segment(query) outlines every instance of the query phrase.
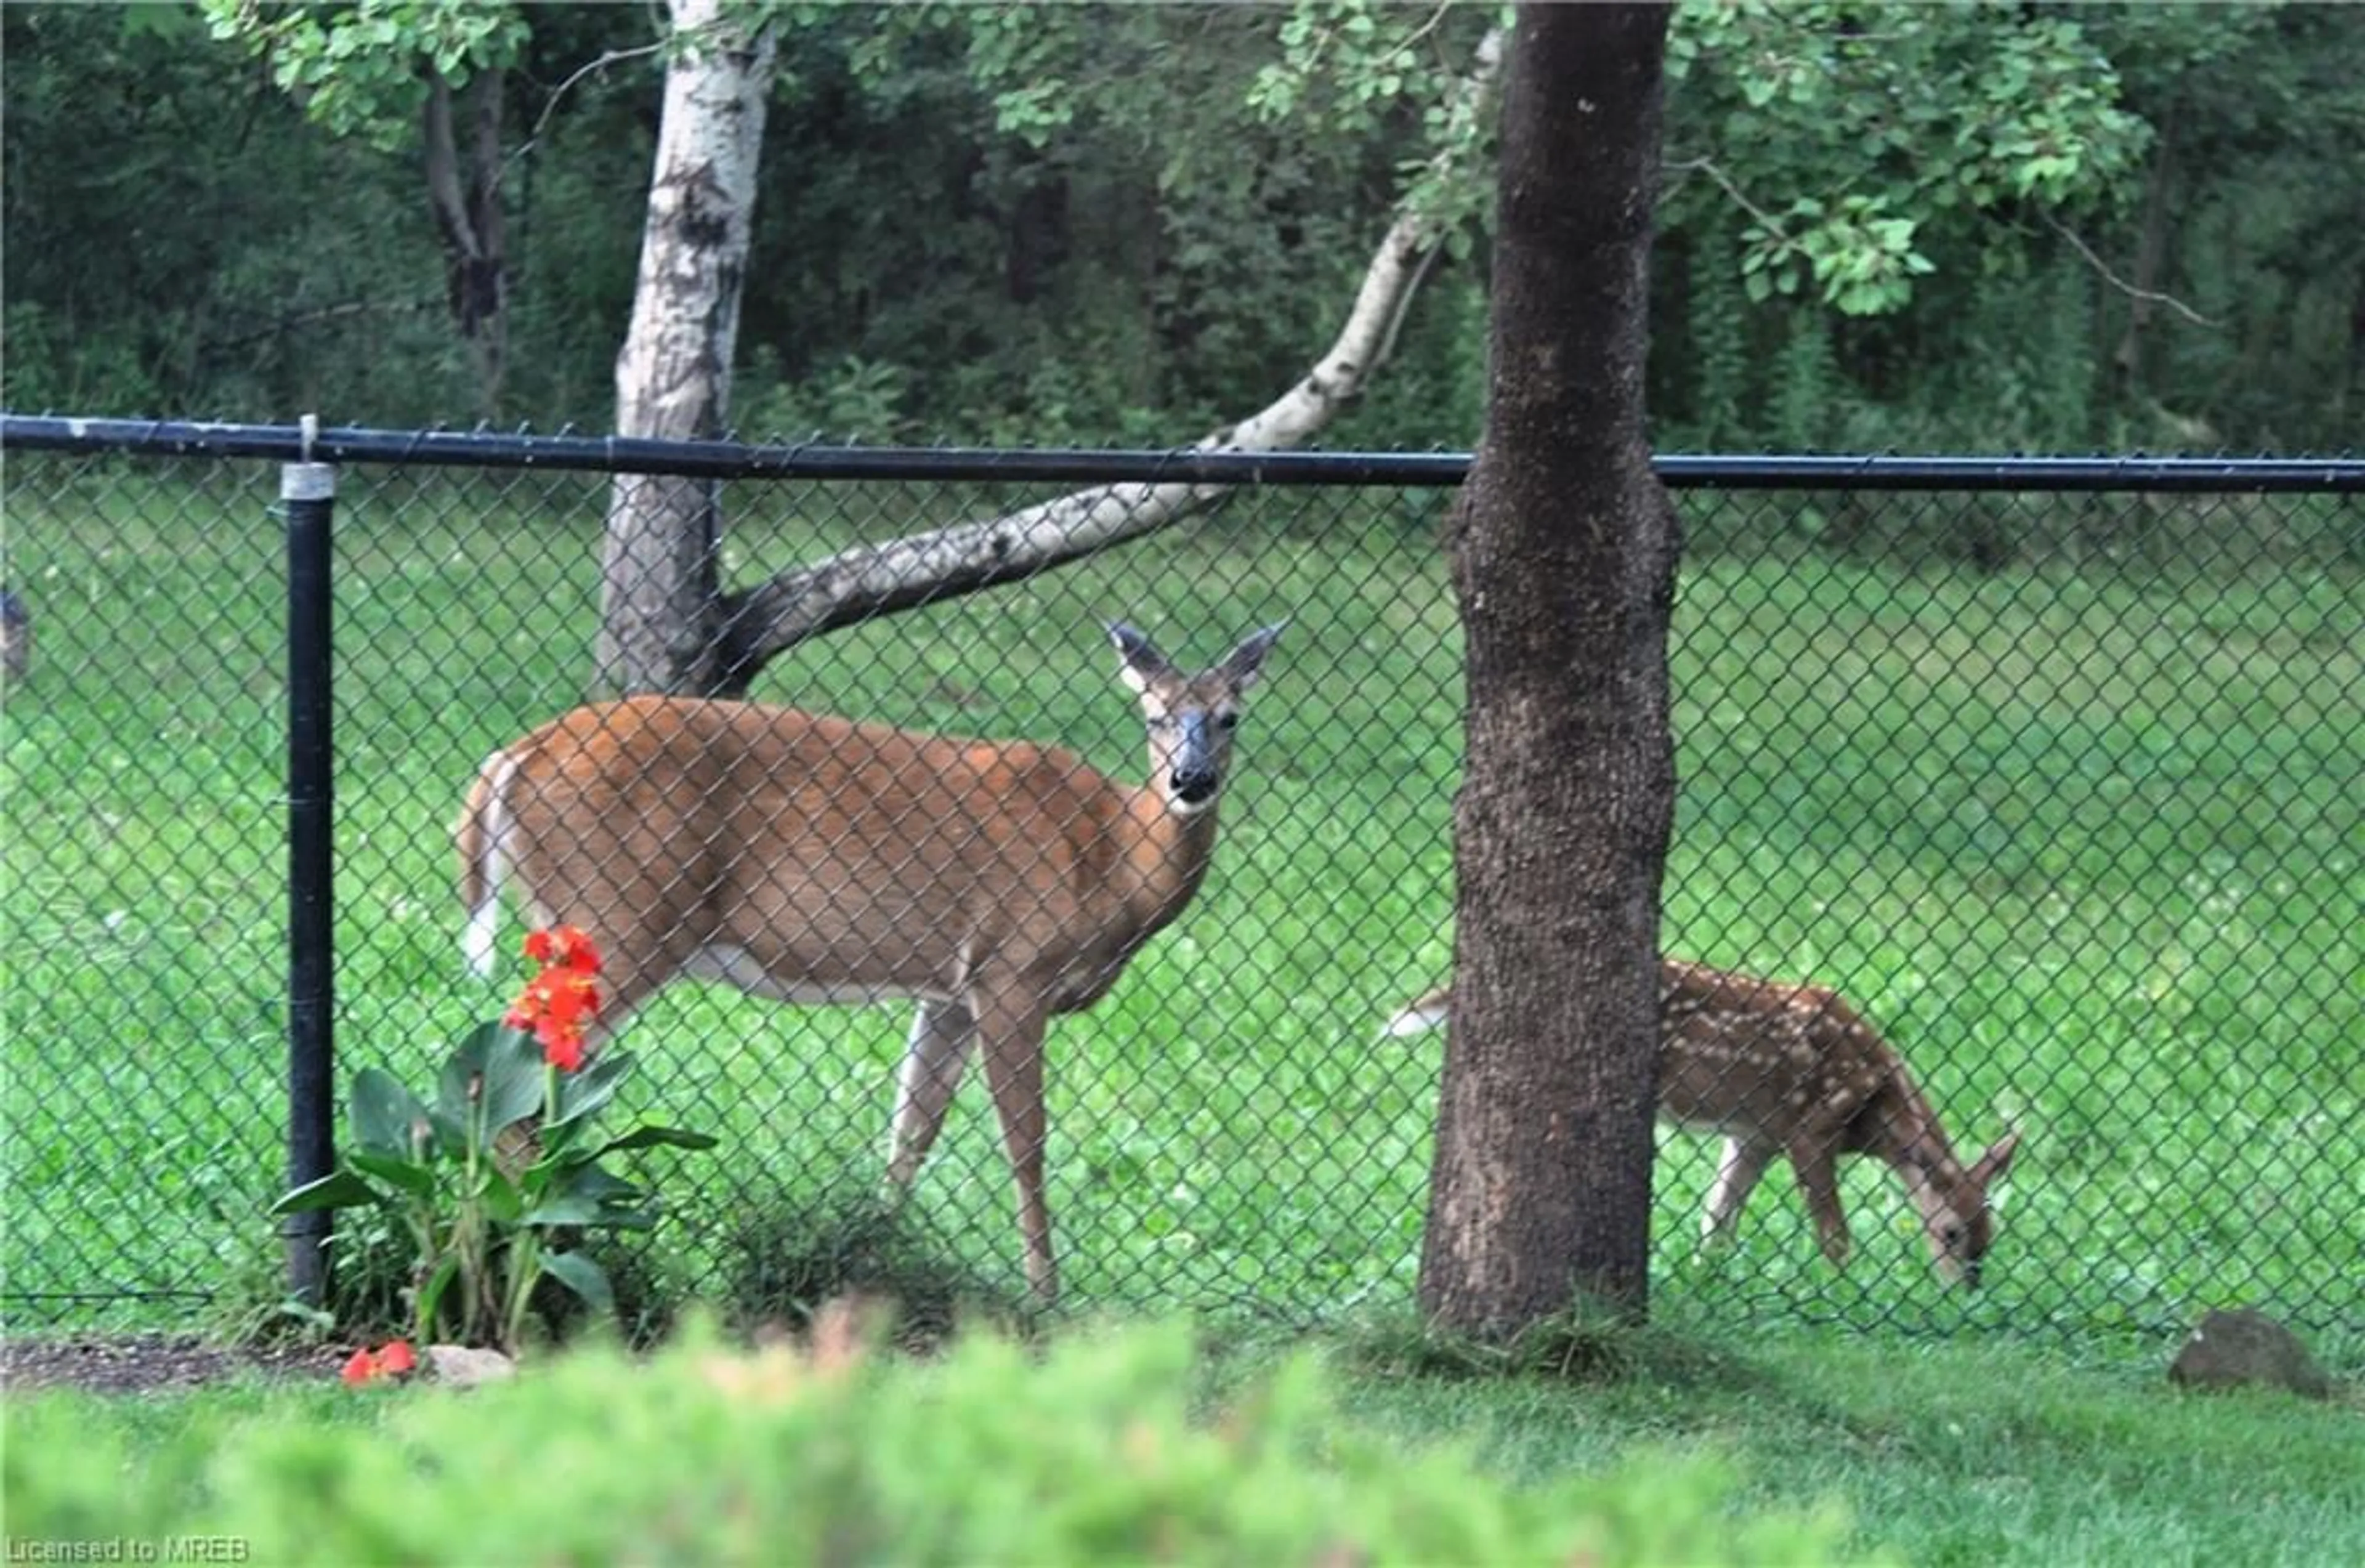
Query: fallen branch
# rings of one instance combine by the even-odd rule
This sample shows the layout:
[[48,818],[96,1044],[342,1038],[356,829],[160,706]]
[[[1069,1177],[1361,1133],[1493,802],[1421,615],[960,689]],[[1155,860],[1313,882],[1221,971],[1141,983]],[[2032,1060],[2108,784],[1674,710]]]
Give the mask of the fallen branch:
[[[1167,528],[1207,510],[1230,486],[1181,483],[1100,486],[999,516],[847,551],[723,597],[725,691],[738,695],[767,661],[804,640],[865,620],[1030,577]],[[1330,348],[1299,381],[1266,408],[1194,443],[1198,450],[1273,451],[1301,446],[1327,427],[1365,387],[1393,345],[1398,325],[1444,234],[1445,223],[1408,193],[1368,267],[1345,324]],[[1451,89],[1456,111],[1479,113],[1499,73],[1503,40],[1499,28],[1489,31],[1475,49],[1472,68]],[[1451,153],[1440,151],[1431,172],[1442,174]]]

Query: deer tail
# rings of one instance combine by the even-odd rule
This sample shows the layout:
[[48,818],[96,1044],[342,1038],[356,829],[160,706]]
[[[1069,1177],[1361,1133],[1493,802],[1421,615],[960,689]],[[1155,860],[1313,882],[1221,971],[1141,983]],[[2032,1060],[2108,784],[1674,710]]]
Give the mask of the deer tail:
[[1382,1037],[1398,1037],[1413,1036],[1444,1026],[1448,1021],[1451,1002],[1451,988],[1443,988],[1427,994],[1409,1003],[1387,1020],[1382,1030]]
[[462,947],[471,971],[481,977],[491,978],[496,966],[500,890],[513,864],[509,843],[514,824],[507,799],[519,765],[508,751],[488,756],[474,780],[454,831],[461,864],[460,897],[468,915]]

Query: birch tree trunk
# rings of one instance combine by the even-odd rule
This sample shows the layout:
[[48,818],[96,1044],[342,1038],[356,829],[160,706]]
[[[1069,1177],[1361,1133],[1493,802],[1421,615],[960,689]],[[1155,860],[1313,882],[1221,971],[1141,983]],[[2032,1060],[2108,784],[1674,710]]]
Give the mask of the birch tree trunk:
[[1458,898],[1455,980],[1418,1295],[1425,1313],[1449,1328],[1504,1339],[1590,1298],[1638,1317],[1645,1308],[1657,1058],[1657,922],[1675,787],[1666,652],[1678,541],[1674,510],[1653,470],[1642,410],[1648,263],[1657,179],[1665,6],[1522,5],[1502,115],[1487,427],[1453,524],[1450,552],[1466,638],[1467,767],[1455,814]]
[[[670,0],[678,52],[668,68],[632,320],[617,364],[617,431],[623,436],[684,440],[717,438],[724,427],[775,41],[769,28],[717,0]],[[602,554],[602,616],[597,652],[597,687],[609,691],[705,691],[718,685],[718,500],[710,482],[677,477],[620,474],[613,482]]]

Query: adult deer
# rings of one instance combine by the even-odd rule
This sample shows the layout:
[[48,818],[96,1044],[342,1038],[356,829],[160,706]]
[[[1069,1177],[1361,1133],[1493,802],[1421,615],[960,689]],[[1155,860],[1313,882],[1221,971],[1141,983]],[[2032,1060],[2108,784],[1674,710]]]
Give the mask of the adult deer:
[[1057,747],[959,739],[750,703],[644,695],[577,709],[490,756],[480,770],[456,827],[471,964],[491,972],[500,886],[514,879],[537,922],[578,925],[603,954],[609,1032],[642,1000],[676,979],[720,980],[766,998],[807,1003],[916,999],[891,1124],[887,1178],[896,1193],[909,1188],[939,1131],[970,1051],[980,1051],[1014,1183],[1027,1280],[1042,1303],[1056,1301],[1057,1277],[1044,1189],[1044,1044],[1048,1018],[1097,1002],[1147,940],[1179,915],[1203,881],[1216,838],[1216,810],[1241,702],[1282,627],[1254,633],[1212,669],[1190,676],[1173,666],[1138,630],[1115,622],[1107,627],[1147,721],[1150,782],[1128,788]]
[[[1671,958],[1662,960],[1660,1115],[1675,1126],[1727,1136],[1721,1161],[1702,1217],[1703,1244],[1729,1241],[1743,1204],[1776,1157],[1788,1156],[1807,1201],[1822,1251],[1834,1265],[1844,1266],[1852,1244],[1834,1170],[1839,1154],[1870,1154],[1901,1176],[1941,1278],[1975,1288],[1994,1231],[1987,1191],[2010,1165],[2019,1137],[2011,1132],[1965,1168],[1899,1054],[1838,993],[1821,986],[1768,980]],[[1450,1011],[1450,987],[1416,1000],[1387,1021],[1386,1035],[1409,1035],[1443,1025]]]

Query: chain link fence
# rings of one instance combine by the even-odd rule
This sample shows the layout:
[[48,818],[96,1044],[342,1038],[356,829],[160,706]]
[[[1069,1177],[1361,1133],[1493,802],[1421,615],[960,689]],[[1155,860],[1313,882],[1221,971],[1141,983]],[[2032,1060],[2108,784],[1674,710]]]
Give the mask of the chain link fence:
[[[1841,1164],[1854,1255],[1827,1261],[1795,1183],[1778,1171],[1748,1199],[1728,1247],[1695,1247],[1720,1161],[1714,1137],[1666,1129],[1657,1174],[1662,1306],[1872,1324],[2154,1330],[2238,1299],[2322,1327],[2356,1322],[2365,1211],[2365,464],[2053,465],[1668,460],[1689,535],[1673,647],[1683,793],[1665,883],[1664,946],[1718,969],[1834,988],[1895,1047],[1964,1160],[2011,1131],[2020,1145],[1992,1196],[1995,1241],[1976,1294],[1939,1281],[1904,1183],[1873,1159]],[[1048,1178],[1068,1301],[1086,1307],[1172,1305],[1315,1320],[1412,1298],[1441,1038],[1385,1025],[1449,974],[1461,696],[1458,622],[1438,541],[1457,462],[1302,457],[1238,488],[1215,514],[1028,579],[869,621],[794,647],[757,677],[755,698],[944,734],[1058,743],[1119,780],[1145,778],[1143,718],[1104,623],[1130,621],[1187,669],[1212,665],[1254,628],[1288,622],[1243,710],[1205,885],[1096,1005],[1049,1025]],[[287,1126],[287,582],[272,439],[89,439],[9,421],[0,978],[6,1008],[6,1308],[13,1322],[145,1323],[276,1294]],[[443,435],[390,440],[341,470],[333,532],[336,1090],[370,1063],[423,1087],[453,1044],[516,992],[521,916],[505,915],[497,979],[464,969],[451,827],[480,762],[582,699],[599,614],[606,475],[558,466],[529,442]],[[633,1113],[722,1137],[716,1152],[644,1156],[667,1212],[626,1271],[656,1296],[758,1297],[877,1193],[911,1005],[790,1007],[689,982],[659,991],[626,1025]],[[827,474],[724,484],[726,586],[1038,500],[1065,486],[1166,476],[1176,458],[1033,454],[1025,483],[939,454],[866,453]],[[992,1103],[971,1073],[909,1204],[927,1249],[983,1290],[1017,1292],[1022,1251]]]

